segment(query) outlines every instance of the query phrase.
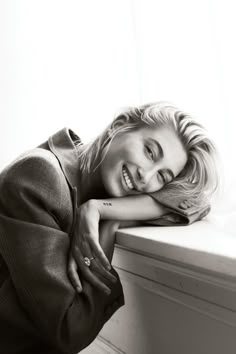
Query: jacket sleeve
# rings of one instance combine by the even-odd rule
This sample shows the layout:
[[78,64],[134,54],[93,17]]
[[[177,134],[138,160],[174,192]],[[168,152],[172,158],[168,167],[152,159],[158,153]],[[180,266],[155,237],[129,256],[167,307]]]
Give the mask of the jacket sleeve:
[[181,208],[181,203],[186,200],[180,192],[178,196],[172,194],[168,188],[164,188],[156,192],[148,193],[153,199],[164,206],[168,208],[169,211],[170,212],[158,218],[144,222],[144,223],[149,225],[172,226],[180,226],[189,225],[203,218],[210,212],[211,208],[209,202],[206,197],[202,194],[198,199],[189,198],[188,200],[191,202],[191,206],[185,209]]
[[71,285],[67,275],[67,256],[69,248],[69,235],[60,229],[57,216],[60,212],[62,200],[61,180],[57,163],[50,156],[50,152],[40,152],[19,160],[1,173],[0,180],[0,251],[7,266],[20,302],[27,314],[33,323],[48,342],[61,353],[77,353],[89,344],[97,335],[105,323],[117,309],[124,304],[123,290],[117,273],[112,267],[112,272],[117,278],[116,284],[107,284],[111,290],[111,295],[107,296],[94,288],[87,282],[83,281],[83,292],[79,295]]

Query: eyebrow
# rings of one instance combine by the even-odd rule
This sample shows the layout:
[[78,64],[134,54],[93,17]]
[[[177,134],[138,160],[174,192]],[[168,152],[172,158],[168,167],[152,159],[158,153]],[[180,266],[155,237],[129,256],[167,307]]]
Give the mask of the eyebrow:
[[[163,156],[164,158],[164,153],[162,148],[159,142],[156,140],[150,137],[151,138],[149,138],[151,142],[155,144],[158,150],[159,154],[162,160]],[[173,180],[175,177],[173,171],[169,169],[165,169],[164,171],[170,175]]]

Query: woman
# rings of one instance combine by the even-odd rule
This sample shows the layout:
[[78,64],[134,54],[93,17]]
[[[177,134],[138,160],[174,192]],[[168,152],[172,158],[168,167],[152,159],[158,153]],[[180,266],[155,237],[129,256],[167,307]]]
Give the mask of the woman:
[[214,160],[214,146],[207,136],[205,130],[187,114],[168,103],[157,103],[130,109],[119,115],[105,131],[91,144],[84,146],[76,134],[67,129],[58,132],[37,148],[24,153],[5,169],[0,176],[0,253],[2,257],[0,299],[0,346],[4,353],[29,353],[33,352],[56,353],[77,353],[88,345],[96,336],[104,324],[124,302],[122,287],[117,273],[110,265],[113,253],[115,232],[119,227],[147,223],[157,225],[169,225],[186,224],[200,219],[210,211],[206,196],[211,194],[217,186],[216,167]]

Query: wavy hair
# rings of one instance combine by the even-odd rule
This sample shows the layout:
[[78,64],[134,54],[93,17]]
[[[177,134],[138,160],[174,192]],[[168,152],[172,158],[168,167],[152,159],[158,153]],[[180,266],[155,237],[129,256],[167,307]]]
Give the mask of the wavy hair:
[[206,129],[190,115],[169,102],[157,102],[135,107],[130,107],[119,113],[103,132],[92,142],[86,147],[79,156],[81,160],[81,167],[83,172],[89,174],[101,164],[106,155],[101,159],[101,153],[108,144],[107,152],[112,141],[117,134],[121,134],[130,131],[134,131],[146,126],[154,126],[156,127],[169,126],[173,128],[183,145],[187,153],[188,158],[185,167],[178,176],[164,187],[169,189],[173,196],[181,193],[186,199],[191,198],[198,201],[202,199],[203,194],[209,197],[217,188],[219,184],[219,177],[217,165],[217,151],[213,142],[208,136]]

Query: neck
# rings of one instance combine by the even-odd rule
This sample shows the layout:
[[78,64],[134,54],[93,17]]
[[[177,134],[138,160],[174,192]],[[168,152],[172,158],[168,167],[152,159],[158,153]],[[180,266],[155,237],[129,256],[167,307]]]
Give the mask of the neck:
[[87,201],[91,199],[101,199],[108,198],[108,197],[101,182],[98,182],[101,180],[97,177],[99,177],[95,170],[95,172],[91,174],[87,174],[87,173],[82,174],[81,185],[81,203],[85,203]]
[[81,196],[80,201],[81,199],[81,205],[90,199],[101,199],[108,198],[107,194],[102,183],[100,173],[100,165],[96,170],[90,173],[84,172],[80,170]]

